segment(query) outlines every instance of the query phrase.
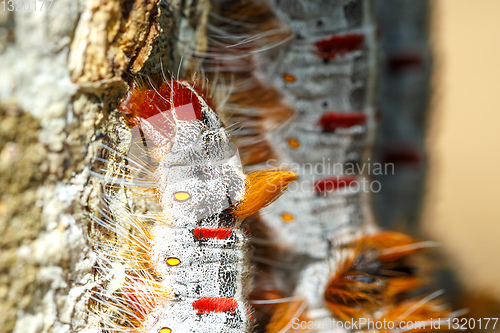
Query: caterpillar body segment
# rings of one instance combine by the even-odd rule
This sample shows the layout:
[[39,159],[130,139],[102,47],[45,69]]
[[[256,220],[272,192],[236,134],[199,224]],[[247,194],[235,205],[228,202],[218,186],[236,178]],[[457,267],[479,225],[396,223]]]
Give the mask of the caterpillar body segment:
[[[371,192],[381,189],[371,185],[370,176],[387,172],[383,165],[374,171],[370,158],[376,126],[376,85],[378,52],[373,0],[310,1],[306,0],[277,1],[269,0],[265,12],[270,8],[276,15],[253,16],[240,7],[241,2],[216,1],[217,19],[212,21],[226,37],[240,33],[251,36],[244,45],[237,43],[219,64],[220,75],[235,76],[238,87],[222,111],[222,115],[229,123],[237,122],[239,126],[237,143],[245,157],[245,165],[255,169],[263,164],[290,168],[300,176],[288,191],[259,217],[258,230],[253,229],[261,238],[252,238],[256,248],[254,259],[258,264],[255,288],[252,298],[256,304],[258,320],[266,325],[265,332],[302,331],[291,327],[292,320],[319,322],[326,320],[340,321],[355,318],[381,319],[405,308],[422,306],[417,312],[443,319],[452,314],[444,305],[440,308],[405,297],[421,283],[410,264],[424,243],[398,233],[380,233],[374,220],[370,202]],[[291,31],[291,36],[266,48],[260,47],[253,37],[267,35],[262,27],[275,31]],[[313,332],[339,332],[343,330],[323,328],[309,330]],[[263,5],[263,1],[254,1],[248,7]],[[399,276],[386,276],[388,271]],[[222,24],[218,21],[220,17],[226,18]],[[213,43],[216,49],[222,43]],[[266,89],[274,93],[261,93]],[[212,66],[216,60],[209,58]]]
[[[243,172],[238,153],[230,139],[229,134],[205,97],[192,82],[171,80],[158,87],[147,88],[134,86],[119,107],[131,125],[131,144],[123,171],[117,172],[109,183],[102,177],[106,189],[100,216],[93,219],[112,235],[105,242],[95,243],[102,286],[93,296],[94,325],[106,332],[146,332],[150,333],[191,332],[250,332],[252,326],[251,309],[247,299],[250,267],[247,236],[241,229],[242,218],[274,200],[295,177],[291,172],[281,171],[268,172],[257,182]],[[158,213],[133,214],[120,198],[127,189],[136,194],[149,192],[160,208]],[[237,209],[246,206],[245,197],[258,203],[256,207]],[[267,178],[273,186],[272,191],[265,187]]]
[[[215,41],[223,30],[225,37],[243,29],[246,36],[266,36],[265,27],[272,31],[289,31],[291,36],[282,39],[283,43],[275,42],[270,48],[262,48],[255,38],[244,44],[246,48],[227,46],[231,53],[219,63],[220,72],[228,76],[234,75],[237,88],[222,111],[224,118],[241,126],[237,142],[242,151],[246,165],[259,168],[263,164],[292,168],[300,177],[284,195],[266,210],[260,218],[266,231],[266,239],[255,243],[255,247],[267,247],[268,251],[256,250],[265,257],[255,259],[268,267],[259,267],[265,289],[256,291],[257,295],[277,295],[294,297],[298,301],[279,306],[287,315],[297,312],[286,308],[302,309],[300,316],[313,320],[333,317],[324,299],[324,292],[336,263],[331,241],[342,235],[349,237],[360,230],[371,233],[375,228],[369,207],[368,194],[354,184],[364,182],[363,172],[350,173],[349,165],[356,169],[364,160],[368,143],[373,141],[376,42],[370,1],[255,1],[248,7],[257,6],[267,13],[271,11],[276,14],[260,16],[244,15],[239,2],[216,1],[217,17],[226,17],[226,22],[211,21],[220,28],[214,36]],[[273,315],[268,330],[279,332],[283,327],[275,322],[289,322]],[[211,66],[215,60],[209,57]],[[238,108],[248,104],[250,108]],[[221,44],[213,42],[215,48]]]

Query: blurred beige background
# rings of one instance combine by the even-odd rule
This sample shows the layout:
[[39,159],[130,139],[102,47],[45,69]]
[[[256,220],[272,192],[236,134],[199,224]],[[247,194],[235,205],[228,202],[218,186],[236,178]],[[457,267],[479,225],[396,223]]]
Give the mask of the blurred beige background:
[[433,106],[431,110],[429,144],[431,157],[424,225],[430,236],[440,242],[451,266],[457,270],[460,280],[471,290],[478,290],[494,293],[500,299],[500,190],[500,0],[434,0],[433,5],[433,42],[436,55]]

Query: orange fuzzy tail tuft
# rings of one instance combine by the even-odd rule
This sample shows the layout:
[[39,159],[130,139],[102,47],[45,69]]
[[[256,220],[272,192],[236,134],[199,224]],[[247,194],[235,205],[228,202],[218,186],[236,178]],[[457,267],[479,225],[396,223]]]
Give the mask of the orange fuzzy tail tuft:
[[257,171],[252,173],[247,176],[245,194],[244,198],[237,206],[234,213],[237,218],[244,218],[252,215],[262,208],[270,204],[280,196],[291,182],[295,181],[298,177],[294,172],[277,170],[265,170],[263,171]]

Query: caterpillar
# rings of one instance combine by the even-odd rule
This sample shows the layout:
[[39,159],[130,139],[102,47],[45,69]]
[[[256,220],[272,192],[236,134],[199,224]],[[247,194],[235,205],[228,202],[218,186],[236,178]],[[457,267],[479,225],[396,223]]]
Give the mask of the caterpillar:
[[[258,171],[245,176],[237,151],[230,140],[229,133],[213,110],[213,106],[201,88],[196,83],[183,80],[165,80],[158,87],[135,84],[118,108],[131,125],[131,142],[126,156],[106,145],[104,151],[125,158],[125,166],[108,158],[101,159],[107,166],[108,173],[100,178],[105,186],[101,207],[93,219],[109,236],[103,241],[95,241],[94,245],[98,260],[97,271],[102,282],[92,296],[92,325],[106,332],[249,332],[251,327],[251,311],[247,302],[249,258],[247,237],[242,229],[241,221],[277,198],[296,177],[292,172],[276,170]],[[148,212],[138,215],[123,205],[122,198],[128,191],[156,201],[160,208],[158,213]]]
[[[419,284],[406,262],[423,244],[401,234],[378,234],[369,207],[369,194],[354,186],[365,179],[361,171],[354,175],[346,173],[348,164],[354,169],[365,162],[373,137],[375,120],[374,95],[376,40],[370,1],[325,2],[321,5],[298,1],[291,3],[271,2],[271,8],[262,2],[232,3],[216,2],[219,12],[230,11],[230,16],[214,14],[213,19],[223,26],[239,27],[239,32],[253,29],[258,34],[234,41],[228,55],[218,51],[232,34],[215,35],[205,69],[233,79],[235,88],[220,116],[230,124],[241,123],[242,129],[235,132],[245,165],[261,167],[261,163],[286,164],[301,176],[297,190],[288,192],[255,222],[272,242],[253,237],[256,251],[265,257],[253,256],[263,264],[257,285],[264,281],[251,302],[256,305],[278,303],[267,319],[257,321],[268,332],[286,332],[293,318],[316,320],[334,317],[341,320],[357,317],[391,318],[399,320],[411,318],[449,317],[452,313],[427,297],[409,300],[405,295]],[[132,147],[125,159],[130,166],[126,172],[119,171],[115,183],[134,191],[150,190],[161,208],[161,213],[136,215],[120,206],[120,193],[108,192],[103,200],[106,209],[94,220],[120,240],[95,245],[100,259],[99,271],[104,286],[94,294],[97,325],[107,331],[171,332],[194,331],[246,332],[251,329],[251,311],[248,305],[248,281],[250,273],[246,235],[241,229],[241,219],[248,217],[274,200],[295,177],[294,172],[259,172],[245,177],[227,134],[216,132],[224,127],[213,112],[213,105],[193,82],[165,80],[159,87],[134,87],[119,108],[132,126]],[[170,179],[186,180],[175,170],[182,170],[198,189],[192,192],[169,183]],[[190,141],[201,137],[201,123],[214,133],[195,144]],[[280,52],[268,52],[260,43],[270,43],[275,47],[285,43]],[[183,210],[195,197],[203,203]],[[339,20],[329,21],[322,11],[337,15]],[[398,278],[386,275],[388,268],[403,275]],[[327,167],[337,163],[343,164],[340,171]],[[192,151],[178,142],[191,142]],[[342,258],[340,248],[346,249],[347,259]],[[178,255],[177,249],[185,250],[185,258]],[[281,21],[286,22],[291,28],[280,28]],[[322,164],[323,169],[314,169],[311,164]],[[269,251],[278,252],[271,261]],[[207,161],[218,166],[205,168]],[[379,244],[380,239],[396,245]],[[181,271],[187,261],[192,266]],[[337,295],[348,292],[348,299]],[[251,22],[241,24],[243,17]],[[199,188],[211,188],[205,193]]]
[[[109,147],[103,149],[103,160],[106,165],[105,169],[106,175],[95,177],[99,184],[95,187],[104,186],[101,202],[95,213],[93,227],[98,237],[93,242],[94,248],[98,254],[98,266],[96,272],[98,286],[94,291],[91,305],[97,328],[101,331],[126,331],[147,330],[151,327],[165,331],[176,329],[168,322],[158,323],[159,327],[154,327],[153,322],[163,320],[168,321],[169,316],[179,317],[184,314],[188,318],[180,324],[175,321],[174,325],[190,324],[194,312],[200,318],[213,318],[209,316],[228,316],[229,320],[221,324],[221,329],[228,330],[232,328],[236,330],[247,328],[250,324],[239,320],[238,316],[244,316],[247,301],[243,287],[231,297],[224,297],[218,301],[213,299],[221,296],[221,292],[215,292],[209,296],[200,296],[201,298],[190,298],[177,291],[174,284],[165,282],[175,277],[175,268],[181,269],[187,260],[174,255],[165,257],[162,261],[151,255],[152,243],[162,226],[167,225],[174,215],[172,209],[162,209],[165,204],[164,198],[157,193],[159,189],[164,190],[165,180],[157,176],[161,158],[167,149],[170,139],[175,140],[175,134],[172,138],[154,135],[161,132],[156,125],[166,133],[172,133],[168,124],[137,120],[135,124],[134,116],[128,116],[133,113],[135,103],[130,103],[130,108],[122,107],[122,113],[129,113],[124,116],[111,112],[112,121],[124,122],[125,117],[134,128],[125,131],[125,136],[130,136],[131,148],[125,147],[128,143],[113,140],[113,133],[104,138],[111,140],[106,143]],[[384,247],[376,246],[365,238],[373,237],[370,229],[365,236],[363,226],[357,235],[353,236],[349,233],[346,242],[335,242],[331,239],[337,232],[325,236],[326,240],[322,239],[317,243],[327,247],[328,259],[337,259],[330,266],[327,278],[321,281],[325,283],[317,287],[313,280],[304,279],[306,270],[314,265],[325,270],[326,264],[332,262],[294,252],[293,243],[280,241],[284,239],[301,239],[300,228],[281,233],[283,228],[272,228],[272,223],[266,223],[265,215],[260,226],[263,234],[267,232],[273,242],[268,244],[262,239],[252,237],[259,255],[254,256],[254,260],[266,265],[267,276],[274,284],[262,292],[263,298],[254,297],[252,301],[256,306],[259,302],[267,307],[272,302],[264,303],[270,301],[287,305],[281,314],[274,310],[272,316],[268,330],[287,330],[290,319],[297,316],[318,318],[313,310],[308,299],[299,298],[304,292],[317,299],[328,299],[329,303],[323,304],[320,310],[327,316],[340,317],[339,305],[345,305],[359,316],[372,315],[382,318],[403,318],[417,306],[413,314],[437,311],[430,306],[429,297],[425,297],[420,300],[404,299],[406,292],[388,293],[383,285],[394,285],[392,277],[384,275],[380,268],[401,261],[405,262],[404,266],[398,266],[397,272],[402,273],[405,278],[411,280],[413,276],[406,268],[407,255],[392,262],[380,254],[385,251]],[[174,29],[166,29],[159,22],[170,21],[169,17],[176,17],[178,12],[170,11],[168,7],[157,8],[158,2],[120,2],[112,1],[107,3],[106,9],[101,11],[97,3],[89,4],[80,16],[80,9],[64,11],[70,24],[57,25],[63,29],[48,29],[54,33],[46,34],[47,38],[63,36],[63,43],[47,54],[59,53],[64,61],[69,40],[74,39],[72,49],[79,49],[69,67],[77,73],[71,77],[81,84],[78,90],[78,94],[71,98],[69,112],[64,115],[64,103],[69,96],[67,91],[62,99],[56,98],[56,102],[63,104],[48,109],[47,116],[62,118],[47,123],[42,127],[61,131],[61,126],[68,125],[68,132],[64,131],[57,139],[68,134],[68,140],[56,140],[50,143],[51,159],[57,157],[61,164],[67,164],[71,157],[82,153],[87,154],[87,149],[67,150],[66,143],[72,144],[75,137],[81,137],[82,132],[75,130],[74,121],[91,124],[82,128],[92,135],[93,115],[100,118],[99,106],[106,105],[110,102],[106,97],[113,96],[121,88],[123,69],[133,67],[135,71],[142,67],[149,55],[153,55],[152,49],[156,49],[158,44],[162,44],[161,48],[172,54],[176,52],[176,47],[170,47],[170,42],[164,43],[169,32],[176,30],[176,23],[169,24]],[[72,307],[76,298],[81,299],[75,288],[80,288],[81,281],[88,281],[87,277],[75,276],[72,269],[66,274],[68,266],[83,266],[81,261],[65,260],[61,262],[62,270],[43,270],[35,277],[42,282],[43,294],[50,283],[50,289],[44,297],[38,297],[41,289],[37,288],[33,302],[29,302],[23,296],[22,307],[18,307],[19,321],[16,330],[23,330],[25,326],[30,330],[44,329],[51,330],[70,330],[73,326],[73,313],[79,314],[79,308]],[[292,102],[294,93],[288,92],[282,85],[297,83],[296,92],[300,93],[301,86],[310,83],[303,77],[294,73],[284,72],[281,80],[268,81],[269,87],[278,86],[278,90],[261,90],[257,92],[272,92],[263,100],[272,102],[282,97],[273,95],[275,92],[284,95],[283,100],[273,104],[279,106],[279,113],[285,114],[269,126],[270,117],[266,117],[265,127],[262,121],[263,112],[254,118],[260,134],[261,141],[248,140],[245,149],[256,148],[245,163],[255,163],[258,157],[261,163],[276,157],[275,163],[281,163],[284,159],[283,150],[278,149],[271,143],[267,144],[269,138],[278,137],[271,141],[284,143],[285,148],[300,153],[305,162],[309,161],[308,155],[312,150],[305,149],[304,141],[313,136],[301,136],[305,132],[296,131],[293,136],[283,139],[283,133],[291,134],[280,129],[286,129],[286,122],[296,122],[293,118],[295,107]],[[51,207],[44,208],[50,215],[54,215],[54,220],[62,216],[62,222],[52,235],[59,235],[62,230],[70,225],[73,230],[73,221],[79,224],[80,220],[67,219],[66,213],[77,216],[79,209],[71,210],[73,190],[83,189],[83,183],[86,179],[86,165],[83,173],[77,173],[77,177],[69,174],[79,170],[74,168],[55,170],[54,164],[49,167],[45,162],[41,169],[52,169],[43,171],[42,175],[50,174],[54,171],[61,174],[58,182],[54,183],[49,179],[49,187],[54,187],[57,191],[47,191],[48,195],[53,194],[68,200],[56,215]],[[278,55],[278,59],[287,59],[282,55],[292,51],[288,45],[293,45],[315,51],[310,53],[327,62],[335,62],[350,54],[352,49],[358,48],[361,43],[361,38],[354,38],[346,45],[339,47],[330,47],[344,40],[338,36],[325,36],[325,39],[312,42],[309,34],[301,35],[291,28],[293,38],[303,37],[302,44],[285,36],[287,45],[283,48],[279,47],[268,51],[285,50]],[[271,4],[276,6],[284,21],[292,20],[291,26],[301,27],[310,32],[311,22],[319,26],[330,26],[330,17],[327,23],[323,20],[315,22],[315,18],[326,16],[316,13],[309,15],[313,6],[322,6],[321,2],[277,2]],[[316,196],[302,206],[307,209],[320,202],[322,195],[338,199],[338,207],[345,207],[347,199],[351,198],[350,185],[355,185],[356,177],[339,179],[332,177],[326,181],[311,184]],[[227,229],[237,229],[241,231],[242,226],[236,227],[244,215],[242,207],[246,206],[250,212],[262,205],[259,200],[245,201],[246,205],[239,202],[235,205],[240,208],[232,210],[230,203],[224,204],[225,209],[232,211],[235,218],[234,227],[212,228],[222,230],[199,230],[189,227],[182,229],[191,231],[189,240],[202,243],[207,238],[217,241],[234,235],[233,231]],[[346,116],[336,112],[303,124],[314,127],[317,123],[322,131],[338,133],[356,125],[360,130],[368,118],[361,112],[355,115]],[[370,291],[362,297],[369,297],[376,305],[360,302],[359,306],[355,301],[347,302],[336,297],[335,290],[352,291],[345,286],[340,286],[347,281],[354,281],[353,288],[365,288],[366,284],[372,284],[377,287],[375,292]],[[354,21],[359,10],[355,2],[338,2],[344,6],[344,10],[333,10],[325,5],[325,12],[335,13],[335,19],[341,21]],[[256,63],[254,73],[254,77],[262,81],[273,74],[265,59],[275,64],[274,58],[268,59],[263,46],[263,52],[256,55],[255,59],[263,59],[263,64]],[[303,224],[306,219],[286,211],[279,215],[284,225]],[[172,194],[174,203],[190,203],[193,197],[189,191],[178,191]],[[230,267],[235,268],[238,272],[241,285],[245,285],[245,279],[240,277],[249,266],[247,261],[239,262],[230,259]],[[204,15],[193,18],[196,14],[188,16],[191,20],[183,20],[178,29],[182,31],[189,24],[204,26]],[[193,113],[185,109],[179,110],[179,115],[175,112],[174,119],[180,116],[189,118],[189,122],[195,122],[198,116],[193,107]],[[138,91],[146,92],[142,97],[156,96],[154,90],[162,91],[161,85],[153,87],[139,87]],[[262,101],[261,96],[254,96],[243,100],[249,108]],[[161,313],[164,309],[174,302],[187,308]],[[134,195],[146,200],[129,205],[125,197]],[[234,178],[228,177],[238,184],[243,183],[239,171]],[[191,4],[204,3],[203,2],[182,2],[182,8],[190,9]],[[245,181],[255,185],[268,182],[252,181],[251,176],[245,177]],[[352,273],[358,271],[371,274],[363,279]],[[248,254],[243,246],[235,248],[234,253]],[[42,245],[57,238],[45,237],[38,244]],[[73,252],[77,251],[76,257],[81,256],[77,246],[69,248],[73,258]],[[20,253],[27,257],[33,257],[24,246]],[[271,262],[269,252],[275,249],[279,249]],[[44,201],[52,206],[59,206],[60,201]],[[34,278],[33,274],[23,274],[27,282]],[[48,256],[44,246],[36,249],[41,249],[42,257]],[[370,140],[360,140],[361,146],[370,145]],[[48,312],[38,313],[40,305],[46,307]],[[68,238],[69,232],[64,232],[64,238],[73,242],[73,236]],[[345,262],[341,256],[344,248],[348,255]],[[159,213],[153,213],[151,206],[157,205]],[[225,213],[218,220],[230,221]],[[145,10],[135,11],[130,10],[142,5]],[[42,133],[41,140],[48,141],[47,133]],[[220,265],[223,260],[217,260],[208,264]],[[265,196],[257,196],[265,203],[273,199],[264,199]],[[267,322],[259,320],[261,324],[257,329],[262,329]],[[249,135],[241,135],[240,145]],[[188,256],[188,261],[196,257],[196,252]],[[165,94],[164,99],[172,99],[172,94]],[[240,197],[247,192],[238,188]],[[90,47],[86,47],[85,38],[89,38]],[[152,141],[157,142],[152,149],[148,148]],[[356,238],[363,234],[358,243],[351,239]],[[242,101],[233,104],[237,110]],[[74,269],[79,273],[89,268]],[[20,43],[14,50],[23,50]],[[446,316],[447,310],[445,309],[439,316]],[[65,77],[67,71],[57,71]],[[353,212],[358,211],[359,206],[353,206]],[[50,223],[49,229],[54,228],[57,224]],[[80,24],[93,20],[94,24]],[[230,283],[223,283],[223,287],[230,287]],[[194,242],[183,242],[193,247]],[[208,104],[208,98],[199,95]],[[65,287],[65,281],[74,283]],[[45,262],[34,260],[35,265]],[[134,28],[137,32],[137,38],[133,36]],[[60,148],[64,149],[64,154],[59,154]],[[157,59],[165,59],[160,56],[150,58]],[[109,89],[115,93],[103,93]],[[193,34],[187,33],[182,35],[189,37]],[[63,272],[64,277],[54,273]],[[185,83],[194,88],[194,83]],[[358,214],[365,216],[362,209]],[[121,18],[115,20],[115,13]],[[103,107],[103,114],[109,108]],[[365,243],[372,246],[365,249]],[[53,251],[59,247],[50,246]],[[236,304],[230,298],[240,301]],[[7,323],[7,330],[13,325]],[[286,6],[290,6],[285,10],[279,9]],[[354,51],[364,53],[364,49]],[[70,110],[75,100],[74,110]],[[67,170],[66,175],[62,175],[63,170]],[[83,253],[86,261],[88,253]],[[187,274],[179,274],[183,279]],[[301,282],[299,291],[297,280]],[[320,238],[316,232],[313,237]],[[209,323],[217,325],[216,320]],[[211,325],[209,329],[218,330]],[[339,36],[345,36],[341,30]],[[7,52],[12,58],[13,52]],[[267,147],[259,143],[266,142]],[[290,204],[282,207],[294,207]],[[47,273],[52,276],[47,280]],[[230,317],[234,310],[235,317]],[[166,245],[160,241],[156,244]],[[137,21],[141,17],[146,20]],[[59,66],[65,64],[58,61]],[[164,138],[167,146],[163,146]],[[121,4],[127,5],[120,9]],[[419,303],[426,306],[418,307]],[[12,88],[19,93],[18,88]],[[244,87],[238,92],[244,92]],[[59,186],[63,181],[65,186]],[[67,289],[69,295],[64,295]],[[59,121],[66,117],[66,121]],[[58,214],[64,211],[65,215]],[[89,113],[91,117],[85,118]],[[245,231],[242,236],[247,236]],[[88,284],[82,287],[87,288]]]

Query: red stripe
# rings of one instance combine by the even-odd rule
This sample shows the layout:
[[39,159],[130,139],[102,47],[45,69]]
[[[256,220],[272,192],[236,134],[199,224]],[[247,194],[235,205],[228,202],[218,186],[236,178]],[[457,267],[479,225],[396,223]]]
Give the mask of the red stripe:
[[227,228],[196,228],[193,230],[193,234],[200,240],[209,239],[226,239],[230,237],[232,235],[233,229]]
[[235,313],[238,304],[236,300],[232,298],[222,298],[208,297],[204,297],[197,300],[192,303],[193,309],[197,310],[201,314],[212,313],[227,312]]
[[356,181],[356,178],[352,176],[338,176],[336,177],[332,177],[323,179],[318,181],[314,184],[314,188],[317,193],[322,194],[334,191],[347,186]]
[[322,58],[333,59],[338,55],[342,55],[348,52],[362,49],[364,42],[364,35],[358,34],[349,34],[345,35],[335,35],[330,38],[318,41],[314,44],[316,47],[318,56]]
[[330,112],[322,115],[318,123],[321,127],[322,126],[324,131],[332,131],[338,128],[348,128],[357,125],[364,125],[366,121],[366,114],[360,112],[348,113]]

